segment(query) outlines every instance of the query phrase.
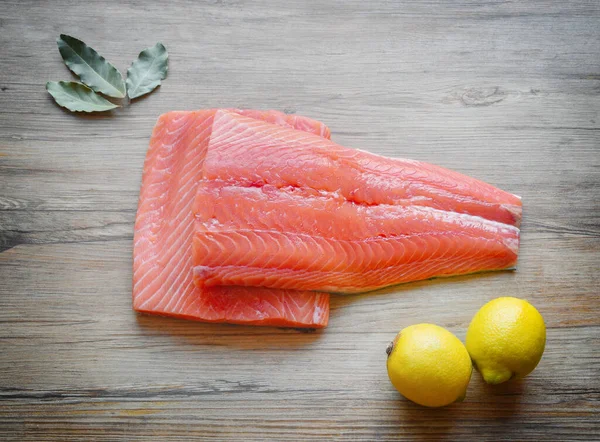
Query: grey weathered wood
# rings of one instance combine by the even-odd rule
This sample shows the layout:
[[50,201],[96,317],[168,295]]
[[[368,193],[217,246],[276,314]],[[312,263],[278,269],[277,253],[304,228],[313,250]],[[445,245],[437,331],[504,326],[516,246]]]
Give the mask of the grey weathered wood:
[[[483,2],[243,1],[186,2],[4,1],[0,9],[0,368],[0,438],[19,440],[103,440],[248,439],[589,440],[599,439],[600,257],[600,4],[596,1]],[[335,141],[384,154],[411,157],[459,170],[523,196],[525,211],[519,271],[415,283],[369,295],[333,297],[330,327],[319,333],[301,333],[291,330],[201,324],[160,318],[138,317],[130,310],[132,233],[143,161],[151,128],[162,111],[219,106],[272,108],[311,116],[330,124]],[[402,399],[387,381],[384,350],[399,328],[425,320],[445,326],[463,338],[472,314],[486,301],[501,294],[527,298],[543,313],[548,325],[548,346],[539,368],[524,381],[491,388],[474,375],[466,401],[441,410],[423,409]],[[71,78],[56,49],[55,39],[61,31],[82,38],[124,71],[140,50],[161,40],[171,53],[169,76],[155,93],[111,114],[96,116],[72,115],[56,106],[43,88],[46,81]]]

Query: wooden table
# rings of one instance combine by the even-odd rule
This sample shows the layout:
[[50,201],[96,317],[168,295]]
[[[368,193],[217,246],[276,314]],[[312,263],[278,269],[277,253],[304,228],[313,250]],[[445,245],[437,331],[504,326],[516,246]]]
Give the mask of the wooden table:
[[[4,0],[0,16],[0,440],[175,440],[200,439],[509,440],[591,440],[600,438],[600,276],[600,6],[597,1],[475,2],[255,1],[28,1]],[[223,106],[276,109],[320,119],[330,125],[336,142],[380,153],[428,161],[468,174],[523,196],[525,211],[518,271],[414,283],[368,295],[333,296],[330,326],[321,332],[206,324],[137,315],[131,310],[132,236],[142,167],[149,136],[158,115],[170,110]],[[523,381],[488,388],[475,373],[465,402],[442,409],[425,409],[406,401],[390,386],[385,369],[385,346],[403,326],[432,321],[463,337],[471,317],[484,302],[503,294],[529,299],[542,313],[548,325],[547,349],[537,370]],[[162,40],[170,52],[169,77],[155,94],[103,116],[74,115],[56,106],[43,87],[47,80],[71,79],[54,42],[61,31],[82,38],[124,71],[140,50]]]

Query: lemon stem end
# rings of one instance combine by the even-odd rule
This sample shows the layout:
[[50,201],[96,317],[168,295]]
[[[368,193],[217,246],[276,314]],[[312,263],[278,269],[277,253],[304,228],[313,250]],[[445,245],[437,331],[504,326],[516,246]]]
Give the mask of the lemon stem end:
[[386,354],[387,352],[388,358],[390,356],[393,350],[394,346],[394,341],[391,341],[388,345],[386,349]]

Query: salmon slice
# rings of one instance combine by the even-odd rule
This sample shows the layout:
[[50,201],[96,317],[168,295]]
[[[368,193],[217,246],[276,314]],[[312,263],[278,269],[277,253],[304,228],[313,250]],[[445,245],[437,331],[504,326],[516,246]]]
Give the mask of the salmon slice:
[[[221,287],[199,289],[194,286],[192,268],[192,238],[194,230],[194,219],[192,208],[213,124],[216,109],[191,112],[170,112],[159,117],[153,132],[145,162],[134,234],[133,294],[133,309],[140,312],[213,322],[317,328],[327,326],[329,312],[329,294],[265,288]],[[321,123],[301,116],[293,116],[274,111],[235,110],[236,114],[260,119],[275,124],[312,133],[320,137],[330,137],[329,129]]]
[[514,267],[517,260],[520,230],[514,226],[467,215],[416,205],[365,205],[346,200],[342,195],[308,188],[242,187],[218,181],[205,181],[199,187],[194,209],[199,223],[194,238],[194,282],[201,287],[229,284],[303,290],[318,290],[343,293],[368,291],[395,284],[438,276],[447,276]]
[[385,157],[355,149],[346,148],[331,141],[307,132],[301,132],[243,116],[226,110],[220,110],[216,115],[204,168],[204,177],[208,179],[227,179],[242,183],[258,185],[266,183],[281,187],[291,185],[341,193],[347,200],[363,204],[387,204],[430,207],[441,210],[478,216],[494,221],[519,226],[521,218],[522,206],[520,198],[486,183],[447,169],[418,161]]

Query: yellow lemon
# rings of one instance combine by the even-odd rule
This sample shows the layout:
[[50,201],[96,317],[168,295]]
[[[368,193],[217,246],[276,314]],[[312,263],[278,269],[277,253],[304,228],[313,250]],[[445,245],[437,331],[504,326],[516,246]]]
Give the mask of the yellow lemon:
[[498,384],[513,378],[522,378],[534,370],[541,358],[545,347],[546,331],[544,321],[540,313],[527,301],[511,297],[502,297],[493,300],[484,305],[475,315],[471,322],[466,335],[466,346],[475,366],[488,384]]
[[463,399],[472,373],[472,362],[465,347],[457,337],[444,328],[431,324],[418,324],[403,329],[388,347],[387,351],[388,355],[387,364],[388,375],[393,386],[406,398],[418,404],[430,407],[441,407]]

